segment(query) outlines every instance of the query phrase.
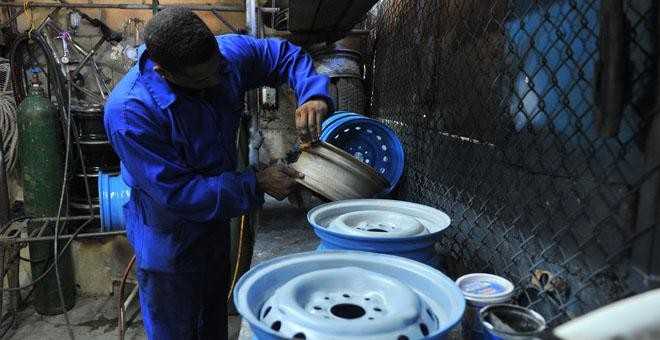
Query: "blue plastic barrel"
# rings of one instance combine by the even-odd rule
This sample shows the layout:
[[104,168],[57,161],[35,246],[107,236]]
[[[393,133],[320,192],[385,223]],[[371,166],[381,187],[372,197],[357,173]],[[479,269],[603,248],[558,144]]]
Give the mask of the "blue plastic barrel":
[[122,206],[129,201],[131,189],[123,180],[120,175],[109,175],[100,171],[98,184],[100,203],[100,212],[101,226],[103,231],[121,230],[125,229],[125,224]]
[[383,175],[390,182],[390,186],[375,197],[384,197],[392,191],[402,176],[405,160],[403,147],[397,135],[384,123],[355,113],[347,112],[339,112],[334,114],[323,123],[323,129],[320,139],[342,149],[357,158]]

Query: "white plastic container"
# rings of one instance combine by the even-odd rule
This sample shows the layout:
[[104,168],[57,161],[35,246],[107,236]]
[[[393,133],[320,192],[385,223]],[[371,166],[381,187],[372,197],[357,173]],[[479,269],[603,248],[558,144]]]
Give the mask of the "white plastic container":
[[464,339],[485,339],[484,331],[479,319],[479,310],[487,305],[506,303],[510,302],[513,296],[514,286],[512,282],[502,277],[496,275],[484,273],[474,273],[462,276],[456,282],[466,298],[467,303],[465,313],[462,322],[462,333]]

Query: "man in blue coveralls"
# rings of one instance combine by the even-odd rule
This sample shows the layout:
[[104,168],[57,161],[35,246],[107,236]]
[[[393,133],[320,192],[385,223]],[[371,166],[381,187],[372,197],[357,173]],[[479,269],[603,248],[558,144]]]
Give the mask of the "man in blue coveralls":
[[105,107],[105,126],[111,143],[121,160],[121,176],[132,189],[130,201],[124,207],[127,236],[137,255],[137,273],[144,324],[149,339],[227,339],[227,286],[229,270],[229,219],[261,207],[264,192],[282,198],[293,189],[294,179],[303,175],[285,166],[273,166],[260,171],[250,169],[237,173],[237,131],[243,110],[245,90],[265,85],[272,86],[287,82],[295,91],[300,105],[294,119],[301,139],[313,141],[319,137],[321,122],[332,103],[328,93],[329,77],[316,74],[310,58],[300,48],[282,40],[266,39],[262,40],[240,35],[226,35],[215,37],[202,20],[189,10],[178,8],[158,12],[145,27],[146,50],[142,49],[138,64],[127,73],[111,94]]

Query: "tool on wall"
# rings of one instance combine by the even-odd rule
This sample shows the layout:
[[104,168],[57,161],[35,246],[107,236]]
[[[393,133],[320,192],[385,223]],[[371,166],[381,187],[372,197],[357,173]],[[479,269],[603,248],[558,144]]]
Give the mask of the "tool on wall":
[[144,21],[139,18],[128,18],[123,26],[123,34],[125,38],[126,44],[125,46],[120,43],[112,47],[111,60],[121,61],[125,70],[127,70],[137,63],[138,57],[138,48],[144,42],[142,37],[144,28]]
[[69,32],[74,36],[78,36],[77,35],[81,20],[81,17],[80,12],[76,11],[71,11],[67,17],[68,24],[68,28]]

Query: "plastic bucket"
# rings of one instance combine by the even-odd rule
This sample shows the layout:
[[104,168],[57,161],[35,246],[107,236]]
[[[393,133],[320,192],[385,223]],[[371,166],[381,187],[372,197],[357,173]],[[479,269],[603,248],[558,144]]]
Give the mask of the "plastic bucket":
[[514,284],[510,281],[502,277],[496,275],[484,273],[474,273],[462,276],[456,282],[466,298],[467,303],[465,315],[462,321],[462,333],[464,339],[485,339],[487,335],[479,319],[479,311],[486,306],[510,302],[513,296],[514,290]]

